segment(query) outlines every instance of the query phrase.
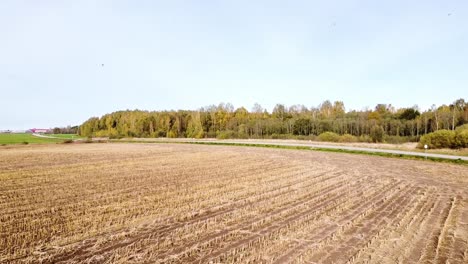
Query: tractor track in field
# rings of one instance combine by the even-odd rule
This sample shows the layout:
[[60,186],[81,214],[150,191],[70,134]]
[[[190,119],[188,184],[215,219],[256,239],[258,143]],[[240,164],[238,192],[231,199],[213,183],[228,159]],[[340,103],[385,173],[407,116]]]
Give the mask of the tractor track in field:
[[[125,241],[118,243],[114,243],[98,250],[95,249],[91,252],[86,253],[86,249],[94,246],[91,244],[79,249],[79,252],[73,252],[65,256],[59,256],[53,259],[53,262],[65,261],[74,256],[79,255],[85,258],[93,255],[110,251],[110,250],[127,246],[147,237],[150,237],[155,234],[160,237],[162,237],[166,234],[174,230],[190,225],[194,225],[206,220],[234,212],[240,208],[237,206],[243,206],[247,204],[251,205],[267,199],[272,199],[279,196],[287,195],[288,192],[292,192],[295,190],[288,190],[290,191],[276,193],[271,196],[266,196],[267,193],[262,193],[256,201],[246,201],[249,200],[253,200],[256,198],[251,196],[231,203],[222,210],[223,206],[218,206],[217,211],[208,209],[209,214],[198,215],[185,222],[179,222],[167,223],[167,221],[161,221],[167,224],[160,226],[156,226],[155,228],[147,227],[143,229],[144,232],[135,233],[133,238],[125,238]],[[295,184],[301,184],[305,181],[293,183],[279,187],[283,189],[289,188]],[[325,179],[325,181],[336,178],[336,174]],[[275,188],[274,190],[268,191],[268,193],[279,191]],[[327,174],[323,173],[316,177],[320,177]],[[302,203],[300,201],[295,203],[296,204]],[[196,242],[200,244],[200,241]]]

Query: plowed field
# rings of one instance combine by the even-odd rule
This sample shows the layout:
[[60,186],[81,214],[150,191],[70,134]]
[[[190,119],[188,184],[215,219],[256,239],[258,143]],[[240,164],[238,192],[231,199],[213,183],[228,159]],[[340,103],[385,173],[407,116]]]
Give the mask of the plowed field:
[[281,149],[173,144],[71,144],[67,145],[0,147],[0,262],[11,263],[228,263],[396,263],[468,263],[468,166],[357,155]]

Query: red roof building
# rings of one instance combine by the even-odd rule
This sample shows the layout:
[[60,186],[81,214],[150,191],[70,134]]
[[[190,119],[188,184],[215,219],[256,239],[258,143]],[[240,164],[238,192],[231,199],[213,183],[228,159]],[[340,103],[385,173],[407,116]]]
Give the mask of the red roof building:
[[34,128],[29,130],[33,133],[45,133],[50,132],[50,129],[42,129],[38,128]]

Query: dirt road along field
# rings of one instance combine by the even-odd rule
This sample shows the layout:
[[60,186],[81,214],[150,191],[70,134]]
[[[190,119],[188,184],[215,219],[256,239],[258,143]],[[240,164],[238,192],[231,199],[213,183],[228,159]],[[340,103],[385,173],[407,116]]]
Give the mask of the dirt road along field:
[[0,147],[0,263],[169,263],[312,263],[396,263],[468,263],[468,166],[355,155],[294,150],[175,144],[70,144],[66,145]]

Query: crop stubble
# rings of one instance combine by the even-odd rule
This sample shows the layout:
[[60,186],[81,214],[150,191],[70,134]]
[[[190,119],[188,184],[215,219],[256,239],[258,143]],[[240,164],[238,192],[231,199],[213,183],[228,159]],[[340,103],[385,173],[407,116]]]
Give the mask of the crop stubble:
[[348,262],[393,263],[446,263],[468,263],[468,170],[466,166],[355,155],[304,151],[237,147],[158,144],[78,144],[79,145],[23,146],[0,149],[0,262],[89,263],[122,263],[137,262],[160,263],[214,262],[271,263],[344,263]]

